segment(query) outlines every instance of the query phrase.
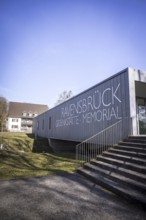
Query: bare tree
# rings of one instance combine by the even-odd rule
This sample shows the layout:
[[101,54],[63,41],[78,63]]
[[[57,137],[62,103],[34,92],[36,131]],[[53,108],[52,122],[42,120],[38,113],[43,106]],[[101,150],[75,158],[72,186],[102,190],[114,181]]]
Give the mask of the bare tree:
[[64,102],[65,101],[69,99],[73,96],[73,94],[71,90],[68,91],[64,90],[59,96],[59,97],[56,103],[54,104],[57,105]]
[[8,103],[6,98],[2,97],[0,97],[0,130],[1,132],[5,130],[6,128],[7,113],[8,109]]

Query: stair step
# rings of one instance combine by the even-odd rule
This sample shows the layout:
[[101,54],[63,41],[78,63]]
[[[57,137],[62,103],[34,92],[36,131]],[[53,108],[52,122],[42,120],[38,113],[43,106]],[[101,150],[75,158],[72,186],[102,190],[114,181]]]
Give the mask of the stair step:
[[134,138],[131,137],[131,138],[124,139],[123,142],[129,142],[138,143],[142,143],[146,144],[146,139],[144,139],[136,138],[138,139]]
[[121,141],[117,144],[125,146],[130,146],[141,147],[146,148],[146,144],[142,143],[126,142]]
[[135,157],[128,156],[117,154],[112,153],[108,152],[104,152],[103,155],[103,156],[112,158],[125,161],[126,162],[127,161],[128,162],[137,164],[142,165],[146,165],[146,160],[138,158],[134,156]]
[[109,151],[111,153],[117,154],[124,155],[131,157],[135,157],[143,159],[146,159],[146,153],[142,153],[131,151],[122,150],[120,149],[110,148]]
[[126,187],[121,184],[108,179],[108,178],[102,176],[94,172],[89,171],[82,168],[79,168],[77,172],[87,178],[94,183],[99,185],[122,197],[134,203],[136,203],[136,205],[139,205],[143,207],[144,208],[146,208],[146,197],[141,193],[136,190],[134,190],[127,186]]
[[107,151],[103,152],[102,155],[98,155],[96,158],[91,160],[90,163],[86,163],[83,168],[80,168],[76,171],[93,182],[109,190],[114,193],[131,201],[136,203],[136,205],[140,204],[142,207],[146,208],[146,135],[144,136],[130,136],[112,147]]
[[130,169],[134,171],[139,172],[143,174],[146,174],[146,167],[144,166],[135,164],[128,162],[113,158],[110,158],[102,156],[98,156],[96,159],[98,162],[98,160],[103,162],[118,166],[125,168]]
[[144,184],[146,184],[146,174],[144,174],[139,172],[124,168],[120,166],[115,165],[104,162],[103,161],[91,160],[91,164],[92,164],[99,167],[107,170],[111,172],[113,171],[120,174],[133,179],[137,181],[139,181],[143,183]]
[[133,146],[135,147],[131,146],[127,146],[119,145],[114,145],[114,149],[116,149],[130,151],[142,153],[145,153],[146,155],[146,148],[141,147],[137,147]]
[[101,168],[92,164],[89,164],[89,163],[84,166],[85,169],[91,170],[91,171],[106,177],[116,182],[118,182],[122,184],[127,185],[142,192],[146,193],[146,185],[142,183],[124,176],[120,174],[113,171],[106,170],[103,168]]
[[136,135],[132,136],[134,135],[129,135],[128,138],[131,139],[144,140],[146,140],[146,135]]

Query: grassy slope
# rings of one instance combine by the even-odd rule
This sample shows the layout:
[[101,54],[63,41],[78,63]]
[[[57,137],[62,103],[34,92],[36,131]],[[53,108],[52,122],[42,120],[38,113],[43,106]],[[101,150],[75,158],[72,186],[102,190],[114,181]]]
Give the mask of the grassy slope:
[[[46,140],[44,139],[39,140],[39,143],[36,143],[36,142],[33,137],[29,137],[25,134],[11,133],[7,133],[3,134],[0,134],[0,143],[3,143],[4,147],[5,147],[10,151],[0,151],[0,179],[10,179],[19,177],[34,176],[39,176],[51,174],[55,173],[70,172],[75,172],[75,155],[73,154],[62,154],[64,153],[56,154],[52,153],[49,150],[47,151],[51,153],[33,153],[32,151],[35,143],[35,147],[38,144],[43,146],[46,144]],[[50,148],[47,145],[48,149]]]

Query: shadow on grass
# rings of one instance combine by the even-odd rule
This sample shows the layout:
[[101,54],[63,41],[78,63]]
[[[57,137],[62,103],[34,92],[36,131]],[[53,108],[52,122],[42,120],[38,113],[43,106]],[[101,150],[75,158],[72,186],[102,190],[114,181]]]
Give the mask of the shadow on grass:
[[29,138],[24,134],[23,135],[18,134],[18,137],[16,134],[12,134],[14,135],[8,133],[6,137],[6,134],[2,136],[1,134],[0,139],[0,143],[2,143],[4,147],[8,150],[16,151],[20,151],[21,149],[21,151],[30,152],[32,151],[32,146],[33,140]]
[[[17,135],[12,136],[10,133],[9,138],[5,136],[5,142],[7,151],[0,151],[0,167],[2,171],[0,172],[0,176],[4,175],[8,176],[5,172],[9,173],[10,178],[11,180],[11,171],[16,174],[15,176],[17,177],[17,173],[20,173],[18,176],[21,175],[21,171],[22,171],[22,176],[24,172],[29,175],[31,173],[28,171],[32,171],[32,175],[36,175],[39,170],[41,174],[42,172],[47,170],[48,174],[53,173],[59,173],[70,172],[70,170],[75,170],[75,154],[69,153],[56,153],[58,154],[53,153],[53,150],[49,147],[48,140],[47,138],[40,138],[34,139],[34,136],[31,134],[17,136]],[[12,177],[14,176],[12,173]]]
[[40,171],[48,171],[48,174],[53,173],[62,173],[66,172],[66,173],[71,170],[75,170],[75,160],[57,156],[49,154],[40,154],[28,153],[30,154],[23,153],[7,152],[0,152],[0,159],[2,162],[2,166],[1,170],[4,169],[6,170],[7,168],[7,173],[9,170],[13,170],[15,172],[21,172],[22,169],[22,175],[24,170],[26,171],[26,175],[27,177],[27,172],[28,170],[28,175],[30,170],[35,172]]
[[4,134],[0,134],[0,144],[4,144],[2,145],[8,150],[17,151],[32,152],[36,153],[40,153],[44,152],[53,153],[53,151],[51,147],[50,147],[48,143],[48,139],[47,138],[43,138],[39,137],[36,139],[33,134],[27,133],[29,134],[21,133],[2,133]]

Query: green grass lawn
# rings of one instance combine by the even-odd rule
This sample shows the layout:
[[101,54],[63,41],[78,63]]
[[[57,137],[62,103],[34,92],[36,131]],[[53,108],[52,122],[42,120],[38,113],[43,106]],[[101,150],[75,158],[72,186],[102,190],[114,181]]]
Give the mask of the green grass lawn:
[[[57,154],[53,153],[47,144],[46,139],[39,139],[36,143],[36,140],[34,140],[33,136],[28,136],[27,134],[17,133],[0,133],[0,144],[3,143],[4,147],[9,151],[4,151],[0,150],[0,178],[1,180],[32,176],[42,176],[52,174],[63,173],[67,172],[71,173],[75,172],[76,164],[75,158],[75,154],[71,153],[63,153]],[[35,146],[35,152],[37,148],[36,149],[37,144],[40,152],[41,146],[41,144],[43,149],[48,149],[48,152],[40,153],[34,153],[33,150]]]

